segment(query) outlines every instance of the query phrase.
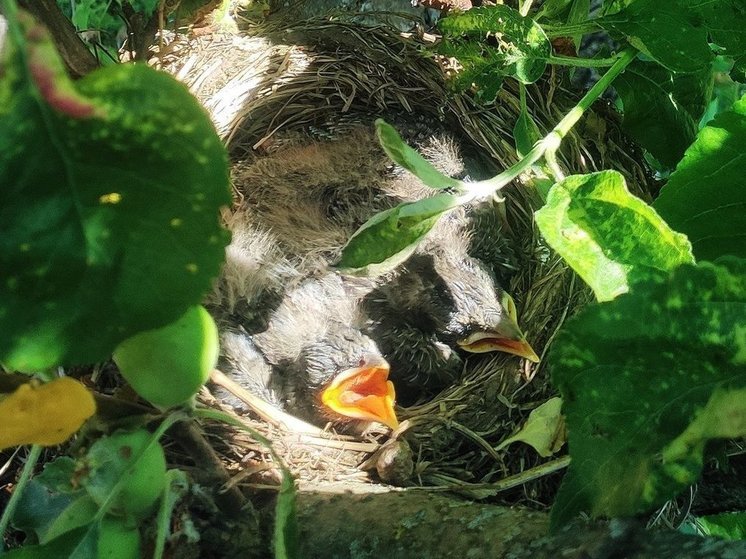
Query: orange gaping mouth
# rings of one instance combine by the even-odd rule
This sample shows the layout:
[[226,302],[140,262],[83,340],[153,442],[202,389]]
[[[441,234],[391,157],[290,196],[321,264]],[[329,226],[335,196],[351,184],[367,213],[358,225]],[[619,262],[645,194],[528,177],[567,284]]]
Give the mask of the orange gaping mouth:
[[458,342],[458,345],[465,350],[474,353],[484,353],[494,351],[500,351],[519,356],[534,362],[539,362],[540,359],[528,342],[524,339],[514,339],[496,336],[493,334],[480,332],[472,334],[465,339]]
[[384,361],[375,364],[346,370],[336,376],[331,383],[322,393],[322,402],[330,409],[344,416],[362,420],[375,421],[382,423],[393,429],[397,428],[399,424],[394,411],[395,391],[393,383],[388,380],[389,368],[388,364]]

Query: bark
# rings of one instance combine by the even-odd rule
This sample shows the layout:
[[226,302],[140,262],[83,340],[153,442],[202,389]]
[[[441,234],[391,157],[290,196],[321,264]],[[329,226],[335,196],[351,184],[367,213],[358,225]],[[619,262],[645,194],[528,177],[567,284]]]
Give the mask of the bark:
[[53,38],[55,45],[72,77],[77,78],[84,76],[98,67],[96,59],[83,42],[79,38],[73,25],[60,10],[55,0],[19,0],[19,5],[34,16],[47,27]]
[[299,556],[305,559],[347,559],[351,557],[358,559],[439,559],[453,558],[508,559],[611,559],[615,558],[646,559],[674,558],[681,559],[708,559],[746,557],[746,542],[728,542],[711,538],[688,536],[672,531],[646,531],[641,522],[633,520],[574,524],[552,537],[547,536],[548,515],[522,508],[511,508],[463,501],[447,496],[420,491],[393,491],[376,494],[356,494],[298,493]]

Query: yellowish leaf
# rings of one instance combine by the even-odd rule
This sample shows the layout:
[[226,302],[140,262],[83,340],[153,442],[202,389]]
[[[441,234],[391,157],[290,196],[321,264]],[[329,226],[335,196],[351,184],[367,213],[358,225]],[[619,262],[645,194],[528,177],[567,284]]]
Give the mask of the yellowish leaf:
[[531,446],[543,457],[547,457],[558,451],[564,444],[566,440],[565,418],[561,415],[562,398],[555,397],[533,410],[525,424],[516,434],[497,445],[496,450],[501,450],[513,442],[521,441]]
[[80,428],[85,421],[95,413],[96,409],[92,394],[79,382],[66,376],[44,384],[28,383],[22,385],[0,402],[0,449],[26,444],[37,444],[47,446],[61,444]]

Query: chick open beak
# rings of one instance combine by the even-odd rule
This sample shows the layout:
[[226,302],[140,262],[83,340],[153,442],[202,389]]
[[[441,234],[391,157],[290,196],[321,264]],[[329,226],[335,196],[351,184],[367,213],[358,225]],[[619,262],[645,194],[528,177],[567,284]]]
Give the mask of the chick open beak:
[[464,339],[457,342],[460,347],[466,351],[474,353],[485,353],[495,351],[499,351],[519,356],[536,363],[541,360],[527,341],[518,325],[517,308],[512,298],[506,291],[501,294],[501,303],[506,312],[507,316],[494,331],[480,331],[471,334]]
[[379,359],[372,363],[367,363],[362,366],[345,370],[334,378],[331,383],[322,393],[322,402],[330,409],[344,416],[357,419],[379,422],[393,429],[397,428],[399,424],[394,411],[395,391],[393,383],[388,380],[389,366],[386,361]]
[[538,363],[540,359],[528,342],[521,336],[517,338],[505,337],[489,332],[477,332],[470,335],[466,338],[457,342],[460,347],[466,351],[474,353],[484,353],[494,351],[499,351],[519,356],[529,360],[533,362]]

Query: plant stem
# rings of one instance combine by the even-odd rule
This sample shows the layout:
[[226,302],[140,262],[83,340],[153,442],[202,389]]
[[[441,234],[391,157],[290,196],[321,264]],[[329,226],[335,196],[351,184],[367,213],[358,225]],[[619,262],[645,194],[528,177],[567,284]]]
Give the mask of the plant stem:
[[528,14],[532,6],[533,2],[533,0],[524,0],[521,5],[519,9],[519,13],[525,18]]
[[632,47],[622,52],[616,62],[586,94],[545,137],[536,144],[523,159],[493,178],[486,180],[468,184],[460,201],[464,203],[478,199],[490,197],[528,169],[548,152],[556,152],[560,145],[562,140],[587,110],[603,93],[613,81],[635,57],[638,51]]
[[32,445],[20,476],[11,496],[0,518],[0,554],[4,548],[3,537],[13,516],[15,509],[39,459],[43,447],[39,445]]
[[607,58],[599,59],[594,59],[554,55],[550,55],[549,59],[547,60],[549,64],[590,68],[609,67],[619,60],[619,55]]
[[568,37],[577,35],[581,35],[601,30],[601,27],[596,23],[592,21],[585,21],[580,23],[560,25],[552,25],[546,24],[541,26],[548,38],[564,37]]

